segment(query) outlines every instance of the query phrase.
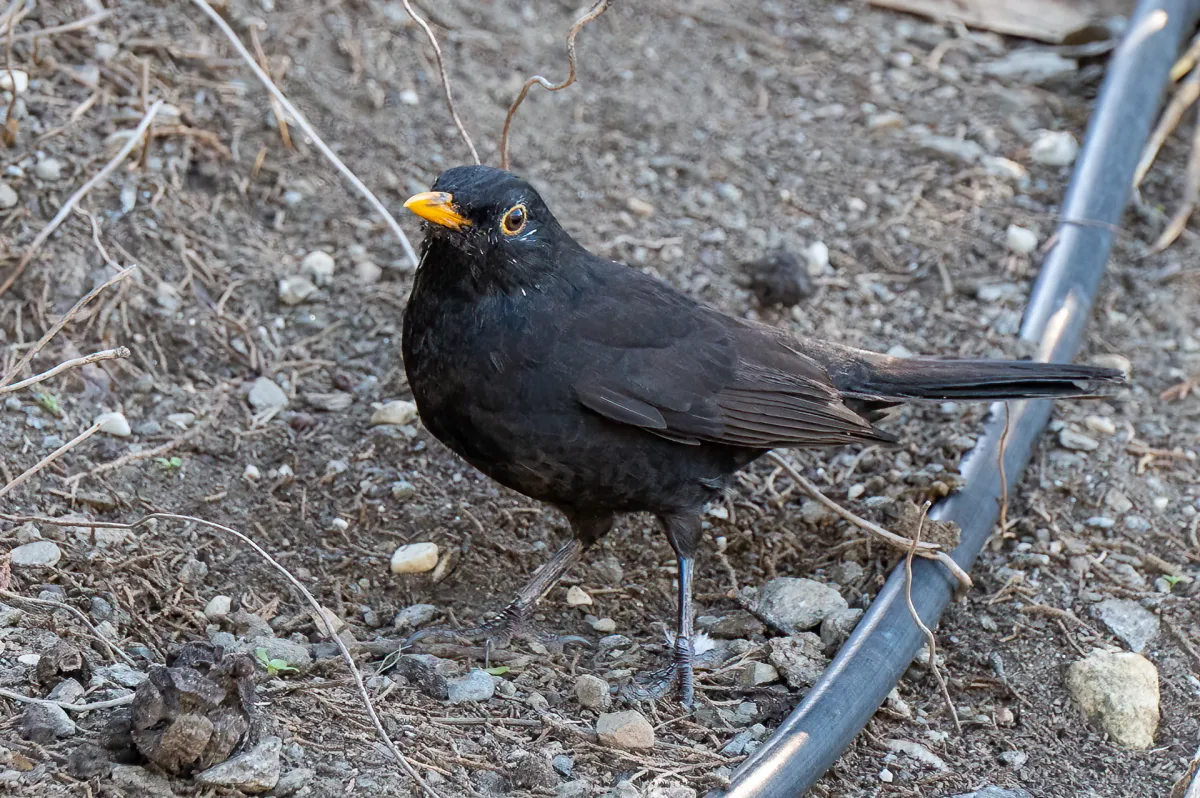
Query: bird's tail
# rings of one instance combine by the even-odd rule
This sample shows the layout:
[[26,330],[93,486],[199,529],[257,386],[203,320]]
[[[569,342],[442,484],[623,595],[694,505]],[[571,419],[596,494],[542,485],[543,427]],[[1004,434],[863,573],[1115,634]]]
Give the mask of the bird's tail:
[[827,365],[838,388],[847,397],[881,400],[985,401],[1042,398],[1082,398],[1106,395],[1127,382],[1121,370],[1082,365],[1026,361],[966,360],[919,357],[903,358],[880,355],[853,349],[853,356],[848,358],[844,352]]

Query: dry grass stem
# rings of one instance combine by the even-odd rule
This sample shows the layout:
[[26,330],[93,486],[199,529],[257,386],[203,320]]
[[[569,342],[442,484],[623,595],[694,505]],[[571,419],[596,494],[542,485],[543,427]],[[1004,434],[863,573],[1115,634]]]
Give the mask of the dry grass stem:
[[957,579],[962,589],[968,589],[974,585],[970,576],[936,543],[920,542],[915,544],[909,539],[896,534],[854,514],[823,494],[816,485],[802,476],[796,468],[779,454],[773,451],[767,455],[783,468],[795,482],[813,498],[839,516],[867,532],[876,536],[891,546],[901,551],[912,549],[916,555],[942,563]]
[[947,708],[953,720],[957,732],[961,737],[962,729],[960,721],[948,691],[947,685],[936,662],[936,637],[920,617],[913,602],[911,592],[913,576],[912,571],[913,557],[919,544],[924,522],[931,504],[927,501],[922,508],[917,527],[905,557],[906,588],[905,593],[906,603],[911,617],[926,639],[928,650],[928,666],[936,680]]
[[1162,146],[1177,127],[1184,114],[1200,97],[1200,70],[1193,70],[1175,92],[1166,108],[1163,112],[1144,150],[1142,157],[1137,166],[1133,180],[1134,189],[1139,187],[1158,156]]
[[[270,99],[272,111],[276,119],[282,142],[287,149],[294,149],[291,139],[286,114],[278,99],[271,95]],[[258,24],[249,26],[250,37],[258,62],[262,69],[273,81],[274,77],[271,73],[268,59],[262,47],[258,34]]]
[[440,46],[431,28],[425,20],[415,12],[409,0],[403,0],[404,7],[411,18],[421,27],[433,48],[446,103],[453,120],[463,140],[470,152],[475,164],[481,163],[478,153],[457,112],[448,75],[444,63]]
[[559,84],[552,83],[543,76],[536,75],[527,80],[508,110],[502,130],[500,152],[501,168],[508,170],[508,145],[511,123],[516,112],[533,86],[538,84],[548,91],[555,92],[570,87],[577,79],[577,61],[575,47],[576,36],[585,25],[602,15],[609,8],[609,0],[598,0],[587,13],[577,20],[568,33],[566,42],[569,70],[567,78]]
[[997,461],[1001,486],[1001,498],[999,522],[1002,537],[1007,528],[1007,519],[1009,500],[1008,483],[1005,462],[1005,458],[1010,428],[1011,415],[1010,410],[1010,404],[1007,400],[1004,404],[1005,414],[1005,422],[998,448]]
[[62,316],[22,358],[20,362],[7,373],[0,377],[0,389],[7,385],[26,368],[33,359],[62,329],[67,324],[75,318],[81,310],[100,294],[108,288],[123,280],[135,271],[135,267],[131,267],[117,273],[100,285],[93,289],[76,303],[67,313]]
[[21,276],[39,249],[54,231],[59,227],[79,201],[121,164],[136,147],[146,133],[162,104],[161,100],[155,102],[146,112],[131,136],[112,159],[73,194],[66,201],[47,225],[41,230],[21,257],[13,271],[0,286],[0,298],[4,295]]
[[0,697],[23,703],[56,706],[71,712],[83,712],[114,708],[127,705],[133,702],[135,696],[133,692],[115,699],[87,704],[75,704],[63,701],[50,700],[27,696],[0,688]]
[[112,15],[112,10],[102,10],[74,21],[56,26],[21,33],[13,35],[13,41],[21,41],[42,38],[83,29],[107,18]]
[[149,514],[130,524],[111,522],[96,522],[72,519],[68,520],[31,516],[12,516],[0,514],[0,519],[16,523],[31,523],[62,526],[66,525],[96,528],[117,529],[132,531],[157,520],[193,523],[230,535],[248,546],[292,585],[312,608],[316,616],[325,622],[317,627],[336,645],[352,675],[359,695],[379,737],[408,776],[414,780],[430,798],[439,798],[438,794],[429,786],[389,736],[371,700],[361,673],[344,641],[329,628],[324,609],[302,582],[252,539],[233,528],[193,516],[170,513],[157,512]]
[[1182,234],[1192,213],[1200,199],[1200,122],[1198,122],[1192,136],[1192,146],[1185,174],[1183,197],[1180,206],[1158,238],[1150,248],[1149,253],[1156,254],[1165,250]]
[[74,368],[107,360],[127,358],[131,355],[130,350],[125,347],[112,348],[66,361],[46,371],[20,382],[6,386],[0,386],[0,395],[21,390],[54,377],[61,373]]
[[300,112],[287,98],[257,63],[233,30],[206,0],[191,0],[221,31],[247,65],[272,96],[285,108],[297,126],[310,138],[321,153],[358,192],[387,225],[399,241],[407,256],[415,267],[419,261],[414,249],[396,220],[371,190],[334,154]]
[[94,424],[87,429],[49,454],[40,461],[17,477],[0,488],[0,497],[3,497],[35,475],[64,454],[85,441],[98,432],[100,428],[100,424]]

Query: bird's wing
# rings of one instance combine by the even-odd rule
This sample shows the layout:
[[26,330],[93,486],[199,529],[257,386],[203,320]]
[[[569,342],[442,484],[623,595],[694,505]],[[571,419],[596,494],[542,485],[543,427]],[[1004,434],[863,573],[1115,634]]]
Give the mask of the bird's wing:
[[612,421],[629,424],[681,443],[713,442],[755,448],[832,445],[891,439],[845,405],[823,366],[787,344],[789,340],[771,328],[732,320],[649,278],[622,284],[620,294],[577,308],[569,320],[562,339],[581,343],[588,360],[578,366],[574,387],[580,403]]

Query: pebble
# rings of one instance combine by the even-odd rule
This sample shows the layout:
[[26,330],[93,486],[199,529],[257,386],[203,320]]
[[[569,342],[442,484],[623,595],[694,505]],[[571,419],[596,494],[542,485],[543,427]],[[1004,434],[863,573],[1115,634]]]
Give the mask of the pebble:
[[558,754],[553,757],[551,763],[553,770],[565,778],[570,778],[573,773],[573,767],[574,763],[572,758],[565,754]]
[[949,767],[946,762],[920,743],[904,740],[892,739],[885,742],[889,750],[903,755],[941,771],[948,771]]
[[831,650],[841,645],[851,634],[864,613],[863,609],[849,608],[845,610],[827,618],[822,623],[820,629],[820,638],[827,651]]
[[11,69],[11,75],[8,69],[0,71],[0,90],[7,91],[12,91],[16,94],[22,94],[28,90],[29,82],[29,76],[27,72],[19,69]]
[[306,403],[315,409],[327,412],[339,412],[348,408],[353,402],[353,395],[342,391],[323,393],[305,393],[304,398]]
[[316,250],[307,254],[301,262],[301,269],[304,274],[309,277],[316,286],[322,286],[328,284],[332,279],[335,268],[335,259],[328,253],[321,250]]
[[1037,85],[1061,76],[1074,73],[1078,68],[1075,60],[1067,58],[1051,50],[1029,47],[1012,51],[1003,58],[983,65],[983,73],[988,76],[1012,81]]
[[248,402],[255,411],[260,412],[287,407],[289,401],[288,396],[279,385],[266,376],[255,379],[248,394]]
[[52,157],[48,157],[38,161],[35,167],[35,173],[39,179],[49,182],[55,182],[61,179],[64,171],[64,165],[59,159]]
[[589,623],[595,631],[604,634],[610,634],[616,631],[616,624],[614,620],[610,618],[597,618]]
[[92,682],[93,686],[99,679],[101,683],[108,682],[130,689],[135,689],[148,678],[147,674],[124,663],[114,663],[116,664],[96,668],[93,674]]
[[488,701],[495,695],[495,679],[484,670],[475,669],[465,676],[447,682],[447,699],[453,704]]
[[410,628],[415,629],[434,619],[438,613],[438,609],[435,605],[427,604],[415,604],[402,609],[395,614],[393,621],[393,628],[397,631],[402,631]]
[[1131,362],[1128,358],[1118,354],[1112,353],[1103,353],[1092,356],[1090,359],[1091,364],[1099,367],[1116,369],[1124,373],[1128,378],[1132,373],[1132,366]]
[[764,684],[772,683],[778,680],[780,675],[777,669],[771,664],[759,662],[748,662],[743,667],[739,676],[739,682],[742,687],[752,688]]
[[370,425],[390,425],[403,426],[412,422],[419,416],[415,402],[403,400],[394,400],[385,403],[375,410],[370,419]]
[[282,740],[275,736],[269,736],[247,751],[199,773],[195,777],[195,781],[203,786],[224,788],[253,794],[267,792],[275,788],[280,779]]
[[807,500],[802,503],[799,511],[801,519],[808,525],[819,525],[832,519],[833,515],[823,504],[814,500]]
[[31,667],[36,667],[39,663],[41,659],[41,655],[29,653],[31,654],[25,654],[18,656],[17,660],[20,664]]
[[413,497],[416,492],[415,486],[410,482],[406,480],[398,480],[390,485],[391,494],[393,499],[402,501]]
[[1059,442],[1061,446],[1067,449],[1078,451],[1093,451],[1099,448],[1099,443],[1096,439],[1067,427],[1063,427],[1059,432]]
[[112,412],[102,414],[94,419],[94,424],[99,425],[99,431],[112,436],[123,438],[129,437],[132,433],[131,427],[125,416],[119,412]]
[[574,693],[580,705],[587,709],[600,710],[607,709],[611,702],[610,686],[606,680],[590,674],[583,674],[577,678],[574,688]]
[[828,575],[831,580],[837,584],[844,586],[855,582],[862,578],[865,572],[863,567],[858,563],[854,561],[847,561],[831,567],[828,571]]
[[390,571],[395,574],[422,573],[430,571],[437,565],[439,554],[439,549],[437,545],[431,542],[420,542],[400,546],[393,554],[390,561]]
[[787,250],[780,250],[755,261],[744,264],[742,268],[749,274],[749,287],[756,297],[760,305],[766,307],[777,306],[792,307],[815,292],[809,276],[812,267],[802,268],[796,256]]
[[166,418],[166,422],[182,430],[187,430],[196,419],[195,413],[185,412],[169,414]]
[[570,587],[567,592],[566,601],[569,606],[575,607],[592,605],[593,601],[589,594],[579,586],[575,585]]
[[1084,426],[1088,428],[1091,432],[1107,436],[1115,435],[1117,431],[1115,424],[1112,419],[1104,416],[1094,415],[1088,415],[1084,420]]
[[821,638],[810,632],[805,632],[794,636],[775,638],[769,641],[769,660],[784,676],[788,684],[794,688],[808,687],[814,683],[826,666],[826,659],[822,652]]
[[15,190],[5,182],[0,181],[0,209],[6,210],[15,207],[19,201],[19,196]]
[[6,628],[16,626],[21,620],[23,613],[21,610],[6,605],[0,604],[0,628]]
[[1072,664],[1067,671],[1067,686],[1071,695],[1088,719],[1098,724],[1118,745],[1133,749],[1145,749],[1152,746],[1160,717],[1158,674],[1154,664],[1140,654],[1094,650],[1089,656]]
[[601,714],[598,719],[596,729],[600,744],[627,750],[653,749],[655,738],[654,730],[649,722],[640,712],[633,710]]
[[1132,652],[1141,653],[1158,634],[1161,619],[1135,601],[1124,599],[1109,598],[1095,607],[1096,615],[1113,634],[1124,642]]
[[76,703],[85,695],[85,689],[76,678],[67,678],[58,683],[50,692],[46,697],[48,700],[61,702],[72,704]]
[[297,795],[307,788],[315,776],[315,770],[308,768],[296,768],[281,776],[274,789],[273,794],[279,798],[288,798],[293,795]]
[[355,273],[358,280],[365,285],[372,285],[376,283],[382,278],[383,269],[374,262],[364,260],[355,264]]
[[262,476],[260,469],[256,466],[252,464],[247,464],[243,473],[243,478],[249,481],[254,482],[258,481]]
[[986,173],[991,176],[1015,182],[1024,180],[1028,173],[1024,166],[1009,159],[997,156],[984,155],[981,162]]
[[178,578],[181,583],[185,585],[193,585],[201,583],[207,577],[209,570],[207,564],[202,561],[193,558],[186,561],[181,567],[178,573]]
[[404,89],[399,92],[397,96],[398,100],[404,105],[415,106],[419,104],[420,100],[419,96],[416,91],[409,89]]
[[1000,763],[1014,769],[1019,769],[1025,765],[1028,760],[1028,755],[1022,751],[1016,750],[1009,750],[1000,753],[997,758]]
[[894,776],[892,772],[886,767],[881,770],[879,774],[879,778],[881,782],[890,784],[894,781]]
[[38,540],[16,547],[10,551],[11,565],[15,567],[52,567],[60,561],[62,555],[59,546],[54,541],[46,540]]
[[317,286],[306,277],[299,275],[292,275],[280,279],[278,286],[278,297],[285,305],[294,306],[300,304],[317,292]]
[[940,156],[949,161],[965,165],[972,165],[979,161],[984,154],[984,149],[979,143],[969,140],[929,134],[924,136],[919,142],[920,147],[932,154]]
[[882,112],[870,116],[867,120],[866,125],[868,130],[879,130],[903,128],[908,124],[906,119],[902,114],[894,112]]
[[767,583],[758,593],[758,607],[765,614],[798,630],[806,630],[819,626],[825,619],[845,611],[848,607],[846,600],[834,588],[807,578],[779,577]]
[[1050,166],[1066,166],[1073,163],[1079,151],[1079,144],[1072,133],[1064,131],[1054,131],[1042,130],[1030,147],[1030,156],[1034,163]]
[[1105,504],[1115,512],[1121,514],[1126,513],[1132,510],[1134,505],[1130,499],[1122,492],[1116,488],[1112,488],[1106,494],[1104,500]]
[[426,695],[439,700],[446,700],[448,696],[448,681],[447,676],[454,673],[456,667],[454,663],[431,655],[423,654],[407,654],[400,656],[397,662],[397,672],[416,685]]
[[1038,243],[1037,235],[1030,229],[1016,225],[1009,225],[1006,232],[1006,245],[1010,251],[1022,255],[1027,255],[1032,253],[1036,250]]
[[51,704],[31,704],[26,708],[22,718],[20,734],[22,738],[40,744],[48,744],[57,738],[73,736],[76,731],[76,726],[61,707]]
[[645,200],[632,196],[626,199],[626,208],[633,213],[644,218],[649,218],[653,216],[655,212],[654,206]]

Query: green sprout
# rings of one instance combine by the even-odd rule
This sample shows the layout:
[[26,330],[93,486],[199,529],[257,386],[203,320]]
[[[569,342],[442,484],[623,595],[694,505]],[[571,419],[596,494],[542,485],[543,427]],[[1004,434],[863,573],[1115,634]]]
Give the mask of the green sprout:
[[510,671],[510,667],[506,665],[499,666],[488,668],[485,672],[493,676],[500,676]]
[[61,408],[59,402],[56,397],[48,393],[42,392],[35,392],[34,397],[37,404],[45,411],[57,417],[61,415]]
[[281,658],[271,658],[265,647],[260,647],[255,650],[255,655],[257,659],[265,668],[270,676],[275,676],[284,673],[291,673],[298,672],[298,669],[291,665],[285,660]]
[[165,471],[171,472],[179,470],[182,467],[183,461],[179,456],[173,456],[169,458],[159,457],[154,459],[159,468]]
[[1182,581],[1182,577],[1175,575],[1169,575],[1163,575],[1163,580],[1173,589],[1178,583]]

